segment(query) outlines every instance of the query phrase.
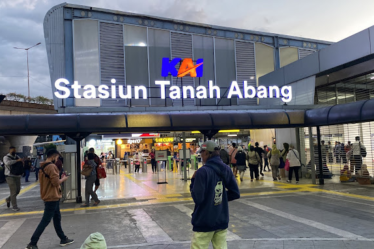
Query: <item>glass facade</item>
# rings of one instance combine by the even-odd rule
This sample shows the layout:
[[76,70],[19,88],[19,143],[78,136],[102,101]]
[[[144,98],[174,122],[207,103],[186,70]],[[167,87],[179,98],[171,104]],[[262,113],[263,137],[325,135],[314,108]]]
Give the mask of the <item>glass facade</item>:
[[[257,105],[257,99],[249,99],[238,101],[235,94],[230,100],[226,98],[232,81],[238,81],[239,87],[243,91],[243,81],[247,81],[249,85],[258,86],[258,78],[274,70],[275,66],[274,47],[257,42],[243,41],[239,39],[220,38],[208,35],[202,35],[124,24],[114,24],[103,21],[89,20],[74,20],[74,79],[83,85],[90,84],[97,86],[104,84],[109,87],[113,86],[110,79],[116,79],[116,97],[102,100],[98,99],[75,99],[75,106],[114,107],[137,107],[203,106]],[[191,58],[195,64],[198,59],[204,60],[202,77],[193,78],[188,75],[182,78],[161,75],[163,58],[183,58]],[[220,99],[215,98],[216,90],[212,99],[169,99],[169,88],[173,86],[181,87],[181,95],[183,96],[182,86],[191,86],[195,88],[199,86],[205,86],[209,97],[209,81],[220,87]],[[280,48],[280,61],[282,66],[298,59],[298,48]],[[154,83],[158,80],[167,80],[171,82],[170,86],[166,87],[166,99],[161,99],[160,86]],[[143,90],[139,91],[139,99],[135,99],[135,86],[146,86],[147,99],[143,99]],[[132,86],[131,98],[127,99],[120,98],[120,92],[128,96],[127,89],[128,85]],[[188,96],[192,94],[188,91]]]
[[332,84],[325,85],[320,87],[316,87],[315,92],[316,90],[315,99],[315,104],[323,104],[328,105],[343,104],[363,100],[374,99],[374,74],[370,73],[362,76]]

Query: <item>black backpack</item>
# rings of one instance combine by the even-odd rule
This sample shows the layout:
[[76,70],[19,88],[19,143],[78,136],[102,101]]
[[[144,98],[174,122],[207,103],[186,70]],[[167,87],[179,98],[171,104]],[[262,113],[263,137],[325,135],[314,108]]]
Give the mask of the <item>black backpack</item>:
[[[13,175],[17,176],[22,175],[23,175],[24,171],[24,166],[22,161],[19,161],[15,163],[16,164],[11,165],[9,171],[10,169],[10,174]],[[8,156],[11,160],[15,160],[12,157]]]

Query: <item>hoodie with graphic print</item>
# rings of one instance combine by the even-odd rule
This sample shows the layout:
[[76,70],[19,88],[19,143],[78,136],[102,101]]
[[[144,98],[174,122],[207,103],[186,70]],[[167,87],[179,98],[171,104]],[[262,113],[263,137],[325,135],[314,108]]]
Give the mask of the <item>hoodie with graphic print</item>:
[[219,230],[227,229],[229,221],[229,213],[228,202],[240,198],[240,194],[236,180],[229,166],[223,163],[223,162],[219,156],[215,156],[207,160],[206,164],[197,171],[194,178],[191,179],[190,191],[195,204],[194,211],[192,215],[192,219],[193,231],[198,232],[209,232]]

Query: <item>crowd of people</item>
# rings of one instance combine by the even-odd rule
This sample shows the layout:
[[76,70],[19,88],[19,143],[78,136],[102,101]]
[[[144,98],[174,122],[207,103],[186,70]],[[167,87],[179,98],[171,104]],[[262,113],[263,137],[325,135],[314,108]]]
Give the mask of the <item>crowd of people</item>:
[[302,164],[300,158],[299,152],[291,145],[284,143],[281,151],[277,149],[276,144],[273,144],[271,149],[265,144],[262,148],[257,141],[254,145],[248,144],[248,147],[243,145],[239,146],[235,143],[227,146],[221,145],[220,152],[220,158],[225,164],[231,166],[234,176],[237,177],[239,171],[239,177],[242,182],[247,168],[249,168],[251,183],[254,179],[259,180],[260,176],[264,176],[264,171],[272,172],[272,176],[274,181],[280,180],[286,178],[285,170],[289,171],[287,183],[292,181],[293,172],[295,175],[297,184],[299,181],[299,171]]

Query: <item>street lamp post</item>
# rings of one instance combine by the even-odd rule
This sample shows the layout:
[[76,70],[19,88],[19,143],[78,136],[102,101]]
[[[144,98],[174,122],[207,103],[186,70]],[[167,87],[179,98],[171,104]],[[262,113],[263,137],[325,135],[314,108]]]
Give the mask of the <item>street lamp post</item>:
[[40,42],[36,44],[35,45],[28,48],[22,48],[14,47],[14,49],[19,49],[26,50],[27,54],[27,69],[28,85],[28,98],[30,98],[30,91],[29,76],[29,69],[28,54],[28,50],[41,44]]

